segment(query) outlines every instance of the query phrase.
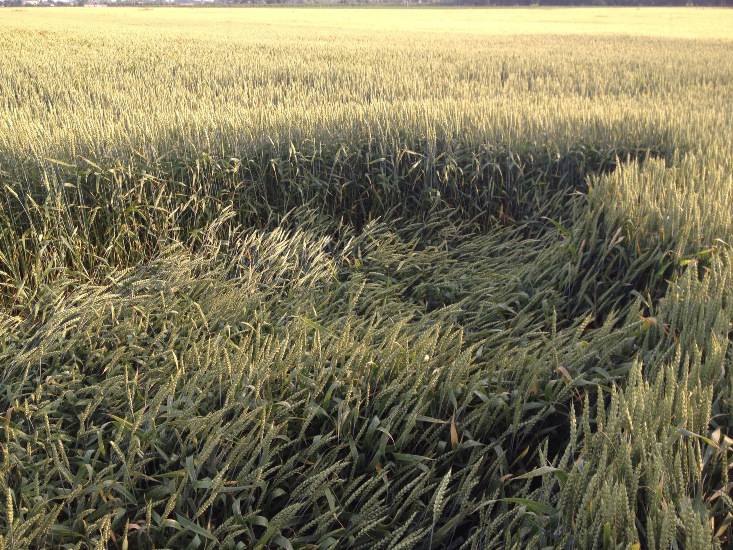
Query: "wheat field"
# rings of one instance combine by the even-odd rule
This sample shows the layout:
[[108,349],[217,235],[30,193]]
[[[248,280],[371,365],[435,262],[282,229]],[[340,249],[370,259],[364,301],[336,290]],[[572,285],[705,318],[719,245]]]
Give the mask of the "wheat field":
[[0,9],[0,492],[0,548],[385,548],[499,548],[708,549],[733,545],[733,347],[733,10],[688,8],[414,9],[276,8],[158,8]]

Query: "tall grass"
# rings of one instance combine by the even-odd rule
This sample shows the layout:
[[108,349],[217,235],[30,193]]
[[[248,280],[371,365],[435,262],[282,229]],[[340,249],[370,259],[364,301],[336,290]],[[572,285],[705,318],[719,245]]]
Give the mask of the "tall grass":
[[[656,38],[558,35],[500,36],[490,10],[371,11],[365,23],[353,22],[349,10],[139,10],[38,12],[6,10],[0,34],[0,436],[2,442],[0,544],[4,548],[724,548],[733,542],[731,481],[733,435],[731,189],[733,71],[729,38],[720,28],[727,11],[659,11],[695,17],[691,29],[710,29],[710,39],[687,40],[659,27],[644,27]],[[580,11],[560,14],[625,18],[631,11]],[[510,30],[536,34],[536,19]],[[541,19],[554,10],[523,11]]]

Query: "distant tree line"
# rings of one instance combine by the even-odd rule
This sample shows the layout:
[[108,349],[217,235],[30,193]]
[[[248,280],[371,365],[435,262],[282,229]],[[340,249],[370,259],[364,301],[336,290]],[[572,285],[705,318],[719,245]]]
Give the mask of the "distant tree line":
[[0,0],[0,6],[49,5],[81,6],[92,3],[115,5],[119,6],[186,5],[216,4],[221,5],[273,5],[277,4],[300,5],[414,5],[457,6],[704,6],[733,7],[733,0],[207,0],[112,0],[56,0]]

